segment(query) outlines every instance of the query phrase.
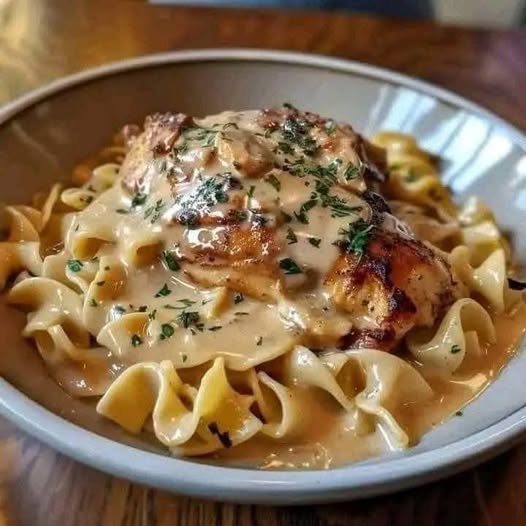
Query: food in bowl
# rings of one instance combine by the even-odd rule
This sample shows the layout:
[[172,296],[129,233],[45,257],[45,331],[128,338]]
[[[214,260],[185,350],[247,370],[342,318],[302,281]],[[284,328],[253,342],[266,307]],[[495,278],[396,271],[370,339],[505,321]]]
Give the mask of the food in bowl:
[[279,108],[239,112],[228,111],[201,119],[177,112],[147,116],[143,127],[125,126],[112,145],[75,168],[72,187],[54,186],[48,196],[36,196],[32,206],[7,206],[11,222],[8,238],[0,244],[0,285],[8,287],[8,302],[29,311],[23,335],[32,339],[52,375],[70,396],[98,399],[95,411],[130,432],[152,434],[176,456],[205,456],[225,463],[273,468],[327,468],[410,446],[432,427],[456,414],[493,379],[514,353],[526,323],[520,282],[507,277],[513,266],[512,252],[487,206],[475,197],[458,206],[439,178],[438,161],[407,135],[383,131],[367,141],[348,125],[285,105]]

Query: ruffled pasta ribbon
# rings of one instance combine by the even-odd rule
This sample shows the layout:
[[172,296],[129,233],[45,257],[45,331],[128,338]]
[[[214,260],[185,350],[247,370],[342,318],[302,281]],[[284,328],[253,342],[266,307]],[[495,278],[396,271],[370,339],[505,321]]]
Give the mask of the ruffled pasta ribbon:
[[394,197],[414,204],[424,206],[434,210],[441,219],[448,221],[456,216],[456,209],[449,192],[440,180],[437,168],[430,156],[420,148],[412,136],[395,132],[381,132],[372,137],[372,142],[386,149],[391,177],[388,182],[389,189]]
[[482,343],[494,343],[496,339],[496,332],[491,318],[487,311],[477,302],[469,298],[462,298],[453,304],[435,332],[425,329],[419,329],[412,332],[406,337],[407,347],[420,363],[431,368],[436,372],[448,375],[454,373],[462,364],[467,354],[482,354]]
[[137,433],[144,427],[151,414],[155,436],[176,454],[199,455],[241,443],[259,433],[277,439],[289,438],[300,431],[305,422],[305,406],[297,387],[319,388],[330,394],[347,412],[350,424],[360,433],[368,424],[380,427],[393,448],[406,448],[411,439],[397,422],[397,412],[408,401],[417,402],[429,399],[433,394],[430,387],[414,368],[399,358],[384,352],[372,350],[354,350],[347,353],[334,353],[318,357],[305,347],[299,346],[283,357],[283,377],[278,381],[265,372],[252,369],[232,374],[225,370],[224,358],[216,358],[202,377],[197,387],[184,383],[170,361],[136,364],[125,371],[110,387],[97,406],[99,412],[131,432]]
[[45,200],[41,208],[22,205],[5,207],[5,211],[8,216],[9,223],[8,230],[9,234],[7,240],[0,243],[0,290],[4,289],[7,279],[11,276],[23,270],[27,270],[34,275],[40,275],[42,267],[42,259],[40,255],[40,248],[41,234],[50,221],[53,208],[58,198],[60,190],[60,185],[55,185]]

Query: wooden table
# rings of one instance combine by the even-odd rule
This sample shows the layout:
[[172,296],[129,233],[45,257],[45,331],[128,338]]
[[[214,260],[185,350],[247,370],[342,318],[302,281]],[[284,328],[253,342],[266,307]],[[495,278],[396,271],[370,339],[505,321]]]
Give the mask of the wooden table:
[[[2,0],[0,4],[0,104],[55,77],[102,63],[141,54],[185,48],[240,46],[297,50],[335,55],[385,66],[446,86],[486,106],[522,128],[526,128],[526,33],[517,31],[470,30],[436,26],[430,22],[416,22],[331,14],[151,7],[138,2],[86,1]],[[76,463],[18,431],[5,421],[0,420],[0,524],[40,526],[93,525],[262,525],[355,525],[372,526],[421,524],[432,525],[491,525],[503,521],[508,526],[526,526],[526,445],[468,472],[434,484],[390,496],[345,504],[297,508],[269,508],[220,504],[178,497],[120,480]]]

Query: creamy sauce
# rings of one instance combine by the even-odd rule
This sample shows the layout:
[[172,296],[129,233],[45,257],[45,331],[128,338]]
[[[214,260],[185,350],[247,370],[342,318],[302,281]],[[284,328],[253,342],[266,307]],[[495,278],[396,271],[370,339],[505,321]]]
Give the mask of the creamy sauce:
[[[105,191],[86,208],[63,222],[69,226],[64,243],[47,259],[46,276],[65,282],[88,298],[82,308],[82,322],[104,351],[95,363],[64,362],[48,368],[56,381],[72,396],[98,396],[127,367],[142,362],[170,360],[186,382],[198,388],[201,374],[214,358],[223,357],[228,371],[245,371],[280,358],[298,344],[330,350],[355,328],[379,328],[376,314],[341,309],[325,279],[344,249],[359,254],[362,248],[352,230],[360,224],[363,243],[372,227],[409,241],[414,237],[407,225],[389,213],[382,213],[381,221],[371,225],[375,211],[362,196],[366,186],[361,159],[352,138],[338,130],[327,133],[328,122],[317,123],[285,143],[281,135],[260,125],[258,112],[224,113],[197,121],[170,146],[170,151],[153,156],[139,144],[122,166],[124,180]],[[258,436],[210,457],[216,461],[271,469],[329,468],[386,452],[386,440],[371,422],[358,432],[351,415],[323,390],[296,386],[290,387],[307,409],[293,436],[281,441]],[[419,437],[456,412],[485,388],[511,357],[526,326],[526,309],[522,308],[512,315],[496,317],[498,342],[484,348],[483,356],[467,359],[452,380],[445,380],[406,357],[430,384],[435,396],[424,403],[404,405],[397,420],[411,437]],[[145,433],[135,442],[96,415],[92,403],[73,400],[51,382],[26,346],[20,346],[21,317],[0,305],[0,316],[5,322],[6,349],[0,357],[0,373],[47,407],[90,429],[122,440],[151,445],[151,435]],[[309,152],[311,138],[319,145],[315,154]],[[28,377],[27,362],[35,372]]]
[[[281,443],[258,437],[233,449],[221,451],[213,456],[217,461],[242,466],[257,466],[264,469],[327,469],[376,456],[389,451],[379,431],[357,434],[348,421],[349,415],[342,412],[340,407],[329,397],[320,396],[320,392],[304,390],[305,404],[309,409],[305,416],[305,424],[300,433],[301,441]],[[468,362],[454,379],[446,380],[439,377],[432,371],[420,370],[434,391],[434,397],[425,403],[406,404],[397,415],[399,423],[411,436],[420,438],[426,433],[450,418],[462,418],[462,408],[476,397],[497,378],[503,367],[510,361],[526,331],[526,307],[522,306],[512,315],[505,315],[495,318],[497,333],[497,342],[486,346],[481,356]]]

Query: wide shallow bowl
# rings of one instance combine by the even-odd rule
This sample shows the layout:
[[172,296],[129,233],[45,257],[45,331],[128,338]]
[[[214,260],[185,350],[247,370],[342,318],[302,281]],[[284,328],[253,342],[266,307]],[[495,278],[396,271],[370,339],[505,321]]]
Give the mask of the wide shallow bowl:
[[[348,122],[367,136],[380,129],[401,130],[415,135],[424,147],[443,158],[443,179],[461,198],[477,193],[493,207],[500,223],[513,234],[518,257],[526,261],[526,237],[522,232],[526,203],[526,143],[524,135],[485,110],[449,92],[398,74],[366,65],[318,56],[251,50],[206,50],[178,52],[144,57],[98,68],[56,81],[0,109],[0,179],[3,202],[25,202],[34,191],[45,189],[58,178],[66,178],[74,163],[108,143],[113,133],[126,122],[141,122],[145,115],[156,111],[176,110],[201,115],[232,109],[262,108],[288,101],[297,106]],[[94,410],[83,403],[69,398],[52,382],[33,348],[18,336],[25,316],[2,306],[1,313],[3,335],[0,352],[0,412],[29,433],[62,452],[106,472],[183,494],[241,502],[293,504],[341,500],[375,495],[421,484],[469,467],[515,444],[526,433],[526,353],[520,351],[500,376],[478,399],[467,407],[463,417],[454,418],[427,434],[416,448],[328,471],[263,471],[225,467],[172,458],[150,444],[116,431],[113,425],[92,418],[83,428],[76,424]],[[46,391],[46,403],[38,396]]]

